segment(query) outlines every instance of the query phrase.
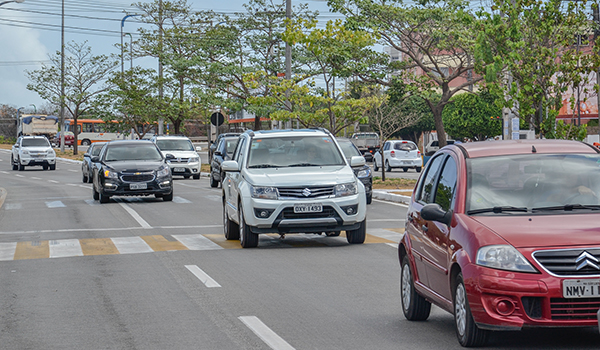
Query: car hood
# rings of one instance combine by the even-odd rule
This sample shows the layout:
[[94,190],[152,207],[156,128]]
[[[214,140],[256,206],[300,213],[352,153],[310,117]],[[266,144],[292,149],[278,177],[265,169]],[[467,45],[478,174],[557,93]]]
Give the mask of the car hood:
[[254,185],[283,187],[298,186],[329,185],[344,183],[354,182],[356,178],[351,168],[345,165],[340,166],[326,166],[304,167],[263,168],[255,169],[246,169],[245,175],[250,183]]
[[25,146],[27,147],[22,147],[23,150],[26,150],[30,152],[45,152],[51,150],[52,148],[48,146]]
[[161,152],[165,157],[167,154],[171,154],[175,157],[178,158],[182,158],[199,157],[198,153],[197,153],[194,151],[161,151]]
[[117,172],[146,172],[156,170],[162,165],[165,164],[161,161],[116,161],[112,162],[105,163],[112,169]]
[[580,245],[597,245],[600,234],[600,228],[598,224],[600,221],[600,214],[588,214],[543,215],[495,216],[471,216],[471,219],[487,227],[512,245],[518,248],[535,247],[546,247]]

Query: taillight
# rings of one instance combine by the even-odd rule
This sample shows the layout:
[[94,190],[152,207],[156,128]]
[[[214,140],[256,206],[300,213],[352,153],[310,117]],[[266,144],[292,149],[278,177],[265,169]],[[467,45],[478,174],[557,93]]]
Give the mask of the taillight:
[[395,157],[395,151],[392,150],[390,153],[391,158],[392,157]]

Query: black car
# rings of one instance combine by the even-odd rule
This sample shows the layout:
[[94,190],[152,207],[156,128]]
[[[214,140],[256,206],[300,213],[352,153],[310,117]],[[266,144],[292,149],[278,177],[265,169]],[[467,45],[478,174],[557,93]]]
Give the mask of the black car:
[[[372,200],[372,172],[370,167],[366,164],[359,167],[354,167],[353,170],[358,179],[364,184],[366,193],[367,200],[367,204],[371,204]],[[348,139],[342,138],[337,138],[338,143],[348,161],[354,156],[363,156],[356,146]]]
[[91,183],[93,180],[93,166],[92,162],[91,157],[95,156],[99,156],[100,152],[102,148],[107,142],[99,142],[97,143],[92,143],[88,148],[84,156],[82,164],[82,181],[85,183]]
[[169,157],[164,158],[156,145],[150,141],[144,140],[118,140],[107,143],[102,149],[99,156],[91,156],[91,161],[96,163],[93,168],[93,198],[107,204],[111,196],[142,196],[153,195],[166,201],[171,201],[173,197],[173,183],[170,168],[166,161]]
[[209,149],[209,159],[212,159],[213,153],[216,149],[220,141],[223,137],[238,137],[242,134],[238,133],[222,133],[218,135],[216,140],[213,143],[212,140]]
[[238,136],[225,136],[227,137],[222,137],[214,151],[211,161],[210,170],[210,187],[217,187],[219,183],[223,180],[224,174],[221,170],[221,163],[226,160],[230,160],[231,159],[239,138]]

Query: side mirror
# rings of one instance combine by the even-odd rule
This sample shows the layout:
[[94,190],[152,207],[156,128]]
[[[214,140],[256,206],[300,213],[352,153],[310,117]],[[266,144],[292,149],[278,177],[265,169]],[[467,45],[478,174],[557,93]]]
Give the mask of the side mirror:
[[424,220],[431,221],[436,221],[441,222],[449,226],[451,223],[452,215],[452,211],[444,211],[440,205],[436,203],[431,203],[424,206],[421,210],[421,216]]
[[232,160],[227,160],[229,161],[224,161],[221,165],[221,169],[226,172],[239,172],[239,166],[237,162]]
[[172,154],[169,153],[165,155],[166,160],[170,160],[175,159],[175,156]]
[[350,166],[353,167],[364,166],[366,163],[366,161],[364,157],[362,156],[352,156],[350,162]]
[[221,156],[222,156],[222,155],[221,151],[214,151],[214,155]]
[[216,144],[212,143],[210,147],[211,152],[214,152],[216,148]]
[[100,158],[99,156],[93,156],[89,159],[93,162],[99,162]]

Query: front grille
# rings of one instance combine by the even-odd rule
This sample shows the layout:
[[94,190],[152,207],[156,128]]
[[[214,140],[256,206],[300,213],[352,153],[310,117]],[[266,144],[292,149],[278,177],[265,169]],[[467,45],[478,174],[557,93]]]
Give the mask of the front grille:
[[132,173],[133,174],[126,173],[121,175],[121,180],[124,182],[148,182],[153,181],[155,177],[154,173],[142,173],[138,174]]
[[297,198],[313,198],[322,197],[333,196],[334,192],[334,186],[309,186],[305,187],[291,187],[285,188],[279,187],[278,189],[280,197]]
[[174,164],[187,164],[189,162],[189,158],[178,158],[174,159],[171,159],[169,162],[169,163]]
[[338,217],[337,212],[330,206],[324,206],[322,212],[314,213],[294,213],[293,207],[289,207],[284,209],[279,215],[277,219],[306,219],[321,218]]
[[575,299],[551,298],[550,302],[551,304],[551,316],[553,320],[597,320],[597,313],[600,308],[600,298],[581,298]]
[[544,267],[548,272],[557,276],[563,276],[567,277],[574,276],[600,276],[600,248],[593,248],[589,249],[577,249],[551,250],[534,252],[533,256],[540,265]]
[[533,319],[540,319],[542,316],[542,302],[543,298],[539,297],[522,297],[522,304],[526,314]]

